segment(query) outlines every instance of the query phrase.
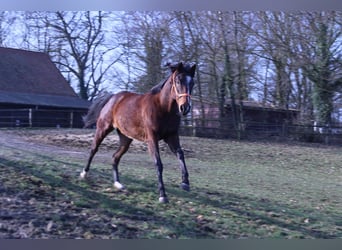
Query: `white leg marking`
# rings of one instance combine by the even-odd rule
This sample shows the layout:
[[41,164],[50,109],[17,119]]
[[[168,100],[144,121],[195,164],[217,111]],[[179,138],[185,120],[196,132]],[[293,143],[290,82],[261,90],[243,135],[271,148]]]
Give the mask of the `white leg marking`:
[[114,183],[114,187],[118,189],[118,190],[122,190],[125,189],[125,186],[120,183],[121,182],[115,181]]
[[80,174],[80,178],[83,179],[85,179],[87,177],[87,173],[84,169]]
[[159,197],[159,202],[162,203],[168,203],[169,202],[167,197]]

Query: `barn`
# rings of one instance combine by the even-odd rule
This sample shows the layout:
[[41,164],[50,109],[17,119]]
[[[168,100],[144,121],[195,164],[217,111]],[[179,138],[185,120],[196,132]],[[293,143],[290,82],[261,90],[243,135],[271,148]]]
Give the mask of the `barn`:
[[56,67],[47,54],[43,53],[24,50],[0,47],[0,127],[61,127],[74,128],[83,126],[82,117],[87,111],[90,104],[89,102],[78,97],[78,96]]
[[288,126],[296,123],[299,116],[299,111],[294,109],[285,109],[266,104],[266,105],[259,102],[246,100],[241,103],[236,102],[236,116],[239,116],[241,122],[237,125],[234,125],[234,114],[231,103],[231,100],[227,100],[224,106],[224,111],[222,115],[218,104],[213,102],[200,101],[194,98],[191,121],[184,125],[186,127],[190,122],[192,130],[188,130],[183,134],[191,134],[196,136],[205,137],[227,138],[232,137],[240,136],[252,138],[251,137],[260,135],[264,137],[278,135],[280,136],[285,135]]

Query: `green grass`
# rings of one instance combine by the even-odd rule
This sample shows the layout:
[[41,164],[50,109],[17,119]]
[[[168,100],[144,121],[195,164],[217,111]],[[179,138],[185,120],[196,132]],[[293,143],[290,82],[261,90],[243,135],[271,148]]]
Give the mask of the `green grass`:
[[[77,148],[71,144],[64,145],[53,142],[58,146],[53,146],[35,141],[32,136],[41,131],[30,130],[26,138],[20,138],[12,144],[8,142],[0,148],[0,190],[4,197],[20,197],[18,204],[9,208],[7,213],[28,215],[28,219],[17,216],[12,220],[17,226],[30,225],[39,225],[27,232],[29,238],[342,238],[342,161],[341,148],[309,144],[287,144],[256,142],[243,142],[228,140],[214,140],[184,137],[181,141],[185,150],[191,185],[191,192],[186,192],[180,189],[180,173],[177,160],[168,151],[162,152],[162,160],[164,164],[164,181],[170,204],[158,204],[157,180],[154,167],[150,158],[143,150],[131,150],[124,156],[120,165],[121,181],[128,188],[124,193],[112,189],[111,152],[104,148],[96,156],[90,172],[90,178],[86,181],[79,180],[78,175],[85,163],[88,148]],[[0,236],[8,238],[20,237],[8,228],[0,228]],[[83,134],[78,130],[57,131],[53,129],[52,133],[64,133],[69,137],[73,134]],[[51,230],[47,233],[46,224],[50,221],[54,221]],[[20,134],[24,133],[4,130],[0,133]],[[19,142],[29,139],[29,146]],[[24,204],[30,204],[29,208]]]

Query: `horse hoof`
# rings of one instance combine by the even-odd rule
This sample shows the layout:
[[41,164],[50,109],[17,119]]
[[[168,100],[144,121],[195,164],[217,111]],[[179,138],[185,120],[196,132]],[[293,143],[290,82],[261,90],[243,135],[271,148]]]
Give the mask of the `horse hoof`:
[[159,197],[159,202],[162,203],[168,203],[169,202],[167,197]]
[[119,190],[124,190],[125,188],[125,186],[121,184],[121,183],[116,181],[115,183],[114,181],[114,187]]
[[83,170],[80,174],[80,179],[85,179],[87,176],[87,172]]
[[185,183],[181,183],[181,188],[186,191],[190,191],[190,185],[189,185]]

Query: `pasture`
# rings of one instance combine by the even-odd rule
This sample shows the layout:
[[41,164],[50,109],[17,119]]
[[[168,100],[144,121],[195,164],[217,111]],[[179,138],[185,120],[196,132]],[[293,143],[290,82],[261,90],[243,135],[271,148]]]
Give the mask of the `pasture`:
[[120,166],[121,180],[128,190],[116,191],[112,186],[111,156],[118,142],[115,134],[108,136],[103,143],[91,166],[88,181],[79,180],[79,174],[85,164],[94,130],[39,129],[0,129],[0,238],[85,238],[89,239],[130,238],[266,238],[342,238],[342,148],[317,144],[254,142],[181,137],[181,143],[184,150],[190,177],[191,192],[186,192],[179,188],[181,177],[177,159],[169,150],[164,143],[160,143],[161,155],[164,166],[164,181],[170,203],[161,205],[158,201],[157,180],[155,168],[144,144],[134,141],[127,154],[123,156]]

